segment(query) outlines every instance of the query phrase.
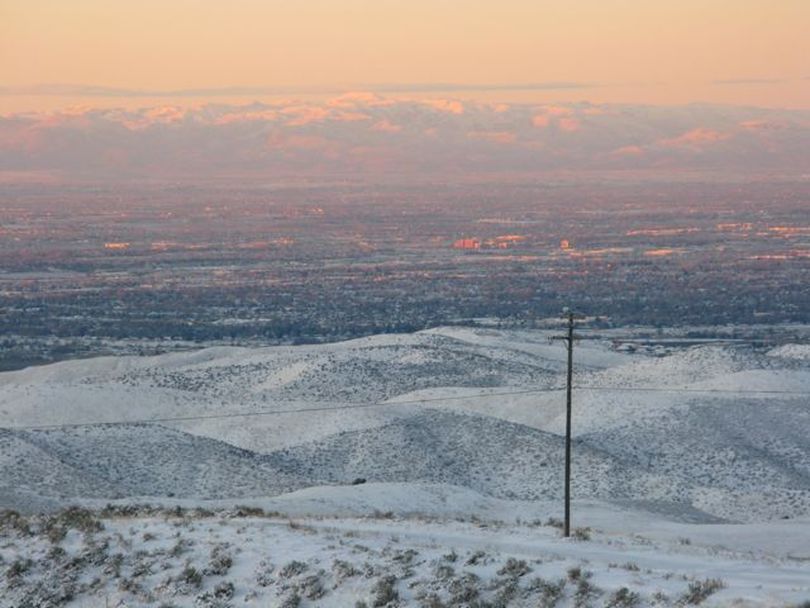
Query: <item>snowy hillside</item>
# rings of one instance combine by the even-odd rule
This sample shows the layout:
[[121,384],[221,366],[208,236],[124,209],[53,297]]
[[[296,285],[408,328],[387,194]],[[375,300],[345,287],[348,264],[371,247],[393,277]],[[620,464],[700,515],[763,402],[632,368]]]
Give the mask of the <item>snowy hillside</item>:
[[[270,496],[315,485],[345,485],[360,477],[372,482],[436,483],[469,488],[483,495],[506,499],[539,500],[560,498],[562,470],[564,347],[548,340],[551,332],[441,328],[409,335],[384,335],[334,344],[253,349],[220,347],[151,357],[119,357],[74,361],[0,374],[0,423],[2,427],[0,500],[8,506],[63,504],[66,500],[165,497],[205,500]],[[760,350],[740,343],[616,350],[610,341],[585,340],[576,345],[574,487],[576,498],[619,501],[629,504],[667,503],[736,522],[810,516],[810,365],[801,344]],[[77,423],[90,426],[45,429],[36,427]],[[163,419],[159,424],[142,424],[142,420]]]
[[[301,487],[305,482],[275,470],[265,457],[221,442],[158,426],[127,424],[30,431],[0,431],[4,440],[0,452],[9,485],[31,492],[45,491],[48,495],[65,499],[80,497],[175,496],[202,498],[240,497],[257,493],[276,494]],[[19,454],[28,455],[21,461]]]

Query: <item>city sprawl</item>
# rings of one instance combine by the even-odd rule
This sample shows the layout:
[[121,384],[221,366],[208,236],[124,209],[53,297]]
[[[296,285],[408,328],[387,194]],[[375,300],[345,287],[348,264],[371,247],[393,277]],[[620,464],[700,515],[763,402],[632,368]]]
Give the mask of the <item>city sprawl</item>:
[[810,322],[810,223],[806,214],[810,185],[805,181],[624,183],[614,178],[606,180],[543,182],[504,180],[484,183],[368,185],[344,181],[322,184],[220,186],[122,185],[99,186],[18,184],[5,187],[0,202],[0,234],[3,352],[6,367],[107,351],[118,341],[150,351],[151,344],[221,342],[282,344],[316,342],[495,318],[504,326],[529,326],[573,303],[604,327],[800,323]]

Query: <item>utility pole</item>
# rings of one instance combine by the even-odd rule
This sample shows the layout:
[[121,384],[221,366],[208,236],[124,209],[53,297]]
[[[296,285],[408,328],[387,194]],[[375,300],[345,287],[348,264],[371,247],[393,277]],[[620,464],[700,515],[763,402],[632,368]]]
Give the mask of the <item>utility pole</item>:
[[572,421],[572,389],[573,367],[573,346],[576,338],[574,334],[575,320],[581,318],[568,308],[563,308],[563,314],[567,321],[567,334],[563,336],[556,336],[551,339],[565,341],[567,349],[566,409],[565,463],[564,530],[563,528],[564,537],[570,537],[571,525],[570,509],[571,489],[571,465]]

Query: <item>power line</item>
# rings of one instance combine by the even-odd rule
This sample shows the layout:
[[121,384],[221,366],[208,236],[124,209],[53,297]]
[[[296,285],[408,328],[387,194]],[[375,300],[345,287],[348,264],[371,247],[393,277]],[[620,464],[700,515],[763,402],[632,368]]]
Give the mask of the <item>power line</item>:
[[810,391],[801,391],[770,389],[751,390],[731,389],[695,389],[671,387],[632,387],[575,385],[574,388],[578,389],[606,391],[650,392],[692,393],[727,394],[752,395],[785,395],[810,396]]
[[[566,387],[548,387],[544,388],[508,391],[416,399],[363,403],[348,403],[337,405],[267,410],[259,410],[248,412],[231,412],[219,414],[207,414],[126,420],[88,421],[89,422],[0,427],[7,430],[50,430],[66,428],[77,428],[93,426],[135,424],[151,424],[219,419],[257,417],[301,413],[322,412],[422,404],[440,402],[558,392],[566,389]],[[768,390],[754,390],[750,391],[726,389],[691,389],[656,387],[621,387],[586,385],[574,385],[573,388],[580,390],[631,392],[695,393],[713,394],[810,396],[810,391]]]
[[555,392],[563,389],[554,387],[550,388],[503,392],[488,393],[407,400],[364,403],[352,403],[340,405],[268,410],[258,410],[250,412],[237,412],[142,419],[72,423],[7,427],[0,427],[11,430],[43,430],[65,428],[72,428],[102,425],[131,424],[142,424],[220,419],[260,416],[267,416],[298,413],[334,411],[418,404],[476,398],[531,394],[542,392]]

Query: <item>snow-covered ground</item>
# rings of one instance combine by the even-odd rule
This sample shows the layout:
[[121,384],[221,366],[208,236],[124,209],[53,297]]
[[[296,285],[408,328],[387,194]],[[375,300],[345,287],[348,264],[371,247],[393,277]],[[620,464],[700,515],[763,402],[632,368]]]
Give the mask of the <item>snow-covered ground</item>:
[[68,510],[57,515],[22,518],[3,517],[1,557],[7,574],[0,583],[0,606],[432,606],[681,606],[698,604],[740,606],[798,606],[810,599],[810,520],[756,524],[700,524],[675,521],[665,515],[595,503],[573,505],[579,526],[573,539],[562,539],[552,517],[554,505],[535,503],[505,503],[453,487],[394,484],[355,488],[313,488],[278,498],[252,500],[250,505],[223,510],[114,506],[98,511]]
[[[375,605],[375,593],[395,592],[401,605],[550,605],[560,580],[559,605],[672,605],[686,603],[689,584],[699,594],[699,581],[723,579],[706,603],[785,606],[810,599],[810,361],[805,343],[763,348],[735,342],[706,342],[695,346],[642,344],[628,350],[611,341],[584,340],[577,344],[574,404],[574,466],[575,526],[594,528],[590,540],[564,541],[547,521],[561,512],[565,349],[544,330],[520,331],[455,327],[312,346],[257,348],[220,347],[148,357],[109,357],[72,361],[0,374],[0,505],[33,517],[34,536],[25,537],[8,521],[2,526],[0,605],[25,606],[24,597],[54,586],[57,576],[77,593],[72,605],[294,605]],[[103,517],[104,531],[70,532],[55,544],[38,531],[43,515],[74,503],[93,508],[146,503],[217,510],[211,515],[168,519],[163,511]],[[233,563],[225,575],[204,573],[212,552],[227,551]],[[237,516],[232,507],[246,504],[285,516]],[[196,567],[203,579],[178,582],[185,567]],[[297,559],[299,573],[280,576],[285,566]],[[582,583],[568,569],[594,573]],[[111,576],[107,561],[121,560]],[[487,558],[467,563],[480,550]],[[174,552],[178,538],[191,541]],[[256,581],[263,567],[266,586]]]

